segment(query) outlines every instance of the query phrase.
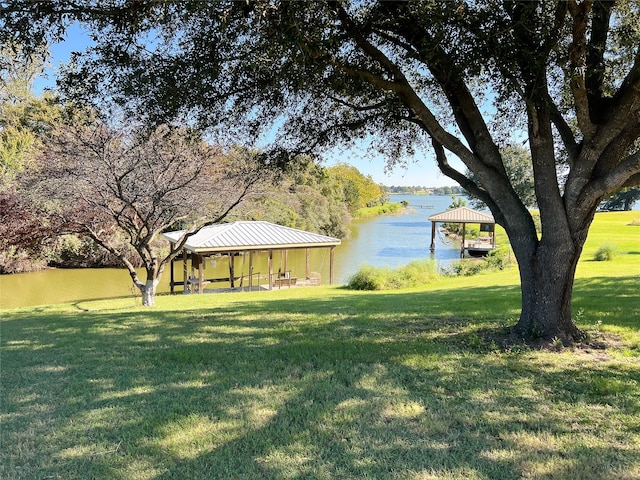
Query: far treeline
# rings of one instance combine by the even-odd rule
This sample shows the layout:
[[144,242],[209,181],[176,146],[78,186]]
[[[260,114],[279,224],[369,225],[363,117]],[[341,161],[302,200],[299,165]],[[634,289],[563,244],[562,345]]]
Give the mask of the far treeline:
[[389,194],[421,195],[466,195],[467,193],[462,187],[458,186],[429,187],[423,186],[385,186],[385,191]]

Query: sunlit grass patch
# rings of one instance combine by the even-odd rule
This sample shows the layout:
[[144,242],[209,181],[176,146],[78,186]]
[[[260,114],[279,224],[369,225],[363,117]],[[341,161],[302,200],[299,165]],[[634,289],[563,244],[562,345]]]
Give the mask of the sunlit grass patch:
[[202,415],[193,414],[185,417],[178,418],[169,422],[161,427],[158,432],[157,446],[168,455],[177,459],[193,459],[200,455],[236,438],[241,432],[238,419],[223,421]]

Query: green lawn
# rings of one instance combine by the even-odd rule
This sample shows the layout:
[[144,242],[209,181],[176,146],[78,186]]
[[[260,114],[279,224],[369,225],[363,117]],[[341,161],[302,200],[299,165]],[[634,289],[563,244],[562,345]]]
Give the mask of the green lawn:
[[[579,269],[575,290],[575,312],[581,327],[589,332],[596,346],[605,338],[610,347],[540,350],[517,344],[504,349],[494,340],[518,319],[519,295],[516,270],[443,280],[430,286],[394,292],[356,292],[330,287],[254,293],[159,297],[154,309],[142,309],[133,298],[3,311],[1,324],[1,411],[0,478],[7,479],[295,479],[378,478],[401,479],[640,479],[640,226],[625,228],[625,214],[599,214]],[[617,244],[620,254],[613,262],[592,262],[591,256],[604,241]]]

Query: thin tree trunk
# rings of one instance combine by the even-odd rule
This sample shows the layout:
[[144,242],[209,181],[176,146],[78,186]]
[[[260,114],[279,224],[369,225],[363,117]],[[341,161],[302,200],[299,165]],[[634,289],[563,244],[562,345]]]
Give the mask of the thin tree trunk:
[[156,289],[158,281],[154,279],[148,279],[141,290],[142,296],[142,305],[150,307],[155,305],[155,297]]
[[138,277],[135,269],[131,268],[130,271],[130,275],[134,283],[140,291],[142,296],[142,306],[154,306],[155,302],[155,297],[157,286],[159,283],[163,268],[156,272],[155,268],[147,269],[147,280],[143,283]]

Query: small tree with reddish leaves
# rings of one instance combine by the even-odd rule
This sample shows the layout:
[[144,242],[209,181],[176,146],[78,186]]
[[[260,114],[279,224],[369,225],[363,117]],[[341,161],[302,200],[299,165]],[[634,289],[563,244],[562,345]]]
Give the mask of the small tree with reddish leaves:
[[33,269],[35,265],[42,266],[46,265],[48,252],[52,249],[57,232],[47,221],[43,221],[43,213],[31,199],[22,195],[13,187],[5,185],[4,190],[0,192],[0,273],[17,273]]

